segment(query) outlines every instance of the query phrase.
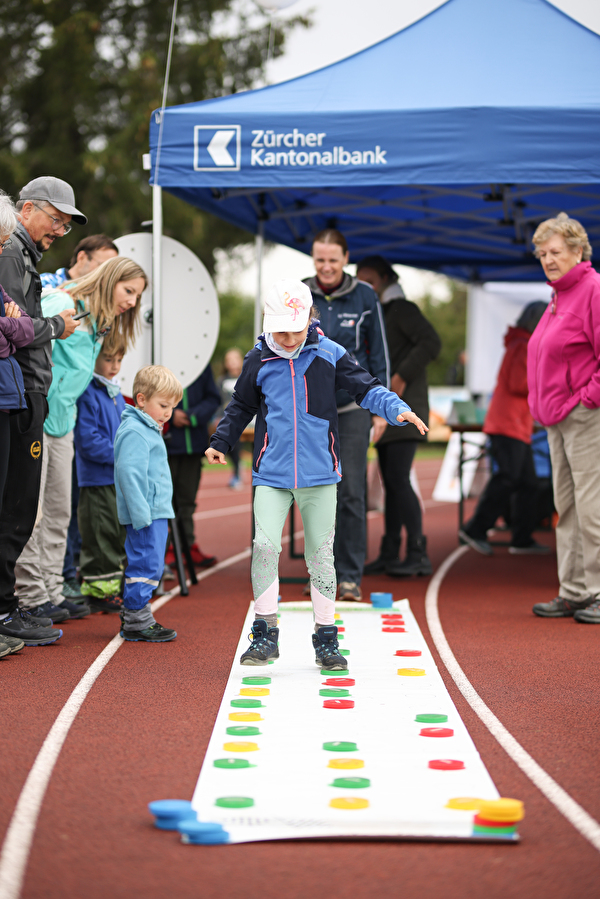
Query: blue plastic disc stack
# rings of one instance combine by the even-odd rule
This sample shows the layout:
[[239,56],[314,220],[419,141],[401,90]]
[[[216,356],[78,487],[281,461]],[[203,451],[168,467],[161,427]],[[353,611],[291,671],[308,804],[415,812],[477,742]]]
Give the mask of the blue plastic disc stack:
[[222,825],[215,822],[202,822],[191,820],[185,820],[180,822],[177,828],[182,835],[181,839],[183,843],[198,845],[214,845],[227,843],[229,840],[229,834],[224,829]]
[[169,830],[177,830],[180,822],[186,820],[196,820],[196,813],[192,808],[191,802],[182,800],[167,799],[154,801],[149,803],[148,807],[151,814],[155,816],[155,826],[160,829]]

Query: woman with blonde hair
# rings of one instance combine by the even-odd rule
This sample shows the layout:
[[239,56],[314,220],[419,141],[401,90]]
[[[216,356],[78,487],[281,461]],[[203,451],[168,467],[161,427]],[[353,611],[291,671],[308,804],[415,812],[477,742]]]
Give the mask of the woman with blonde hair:
[[579,222],[561,212],[557,217],[541,222],[533,237],[536,252],[553,292],[551,301],[529,341],[527,370],[530,408],[534,418],[547,428],[551,458],[555,507],[559,516],[556,534],[560,594],[551,601],[534,605],[533,612],[541,617],[574,617],[578,622],[600,623],[600,464],[597,457],[600,440],[600,276],[591,266],[592,249],[587,234]]
[[82,618],[90,614],[89,605],[68,601],[62,594],[63,581],[62,572],[67,533],[71,509],[71,471],[73,452],[73,431],[77,415],[77,401],[91,382],[97,357],[102,347],[108,352],[112,344],[125,346],[125,351],[134,343],[139,317],[141,296],[148,283],[145,272],[132,259],[117,257],[107,261],[80,279],[63,284],[61,288],[47,288],[42,295],[42,308],[45,316],[55,315],[66,308],[75,308],[80,320],[78,327],[68,340],[54,342],[52,350],[53,377],[48,396],[48,414],[44,426],[44,446],[38,522],[16,566],[17,586],[21,603],[32,615],[58,622],[71,618]]

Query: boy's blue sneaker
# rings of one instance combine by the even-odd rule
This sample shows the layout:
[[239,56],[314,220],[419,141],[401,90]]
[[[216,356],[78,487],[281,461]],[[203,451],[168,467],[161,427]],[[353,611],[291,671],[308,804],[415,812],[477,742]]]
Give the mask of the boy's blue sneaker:
[[337,626],[323,626],[318,628],[318,631],[312,635],[312,640],[315,651],[315,663],[322,668],[329,670],[346,670],[348,666],[347,660],[341,655],[337,638]]
[[248,649],[244,652],[240,658],[240,664],[250,666],[263,666],[267,665],[269,660],[279,658],[278,640],[279,632],[278,628],[268,628],[267,622],[262,619],[258,619],[253,622],[251,634],[249,636],[251,643]]
[[124,639],[128,641],[159,642],[168,642],[174,640],[177,636],[177,632],[171,629],[165,628],[156,622],[153,625],[142,630],[129,630],[122,626],[120,632],[120,636]]

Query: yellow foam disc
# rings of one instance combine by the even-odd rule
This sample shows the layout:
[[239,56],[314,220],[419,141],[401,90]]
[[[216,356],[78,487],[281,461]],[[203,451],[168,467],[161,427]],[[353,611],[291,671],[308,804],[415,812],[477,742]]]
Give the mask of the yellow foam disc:
[[367,799],[350,797],[340,797],[330,800],[330,807],[339,809],[352,810],[363,809],[369,807],[369,802]]
[[345,770],[363,768],[365,764],[363,760],[347,758],[331,759],[328,764],[328,767],[338,769],[347,769]]
[[402,668],[397,670],[398,675],[403,676],[415,677],[416,676],[424,676],[426,673],[424,669],[416,668]]
[[478,810],[480,817],[490,821],[501,822],[516,822],[524,819],[524,806],[523,802],[515,799],[507,798],[499,798],[501,799],[484,801],[480,805]]
[[244,687],[239,690],[240,695],[245,696],[251,696],[253,697],[270,695],[270,691],[268,688],[260,687]]
[[257,751],[259,748],[258,744],[251,742],[228,742],[223,745],[223,749],[227,752],[246,752]]
[[256,712],[233,712],[228,715],[230,721],[244,722],[259,721],[264,720],[260,714]]
[[446,808],[461,810],[470,810],[479,811],[484,800],[472,797],[457,797],[455,798],[451,798],[446,804]]
[[334,619],[340,619],[341,617],[339,613],[335,613],[334,615]]

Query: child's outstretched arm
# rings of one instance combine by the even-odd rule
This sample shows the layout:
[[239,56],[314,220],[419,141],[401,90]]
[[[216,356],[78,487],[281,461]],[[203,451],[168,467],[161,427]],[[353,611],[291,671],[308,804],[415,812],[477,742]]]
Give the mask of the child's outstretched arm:
[[429,429],[419,417],[411,410],[403,412],[397,416],[397,420],[401,422],[413,423],[418,429],[423,436]]

